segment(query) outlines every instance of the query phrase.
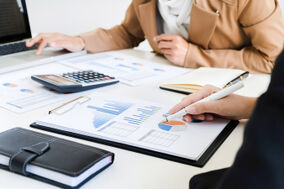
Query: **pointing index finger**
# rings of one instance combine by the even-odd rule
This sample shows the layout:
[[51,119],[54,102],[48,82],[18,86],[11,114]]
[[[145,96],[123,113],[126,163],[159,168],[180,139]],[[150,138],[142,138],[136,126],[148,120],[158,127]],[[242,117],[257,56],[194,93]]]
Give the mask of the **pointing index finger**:
[[176,35],[174,34],[163,34],[159,35],[155,37],[154,36],[154,41],[158,42],[163,41],[170,41],[174,40],[174,39]]
[[199,91],[189,95],[184,98],[181,102],[176,105],[171,109],[170,109],[169,113],[171,113],[172,114],[177,112],[183,108],[190,106],[191,104],[200,100],[210,95],[214,91],[219,88],[213,87],[215,86],[206,85]]
[[42,34],[40,34],[35,37],[29,40],[27,43],[28,46],[32,46],[37,43],[41,43],[40,42],[43,38]]
[[46,34],[42,33],[40,34],[39,34],[33,38],[31,39],[27,42],[27,46],[30,47],[38,43],[42,43],[40,42],[42,41],[46,38],[50,36],[50,34]]

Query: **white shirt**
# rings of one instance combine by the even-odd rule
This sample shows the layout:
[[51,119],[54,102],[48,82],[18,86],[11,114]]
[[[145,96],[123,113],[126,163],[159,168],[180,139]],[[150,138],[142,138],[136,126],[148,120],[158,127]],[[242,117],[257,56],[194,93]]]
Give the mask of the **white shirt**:
[[162,18],[163,24],[164,33],[169,34],[178,34],[182,35],[185,39],[188,39],[188,30],[190,22],[190,14],[193,2],[193,0],[158,0],[158,9]]

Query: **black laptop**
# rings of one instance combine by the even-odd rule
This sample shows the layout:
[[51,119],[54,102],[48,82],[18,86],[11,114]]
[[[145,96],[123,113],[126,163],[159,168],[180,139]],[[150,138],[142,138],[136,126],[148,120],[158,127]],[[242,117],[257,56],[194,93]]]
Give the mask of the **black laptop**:
[[31,32],[28,16],[27,8],[25,0],[0,0],[0,73],[37,65],[41,63],[46,63],[58,60],[60,60],[80,55],[86,53],[84,52],[71,53],[60,49],[56,49],[46,48],[41,55],[35,55],[36,50],[36,46],[31,48],[27,48],[24,42],[32,37]]

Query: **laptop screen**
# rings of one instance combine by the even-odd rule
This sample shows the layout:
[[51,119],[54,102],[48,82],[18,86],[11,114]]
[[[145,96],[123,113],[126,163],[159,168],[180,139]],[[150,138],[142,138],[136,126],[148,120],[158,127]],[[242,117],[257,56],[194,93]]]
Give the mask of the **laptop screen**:
[[17,41],[29,38],[31,37],[31,33],[28,18],[27,10],[25,0],[0,0],[0,44],[5,43]]

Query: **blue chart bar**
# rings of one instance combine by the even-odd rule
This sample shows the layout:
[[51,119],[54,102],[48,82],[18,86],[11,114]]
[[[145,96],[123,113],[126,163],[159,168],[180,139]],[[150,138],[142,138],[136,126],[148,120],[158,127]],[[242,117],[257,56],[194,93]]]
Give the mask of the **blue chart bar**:
[[96,62],[92,62],[88,63],[92,65],[93,63],[94,65],[95,66],[100,67],[113,71],[122,73],[126,73],[128,71],[118,69],[112,66],[108,66],[105,64],[100,63]]
[[112,101],[106,101],[106,102],[103,106],[103,107],[92,106],[88,106],[88,108],[94,109],[100,112],[114,115],[119,115],[130,107],[133,104],[128,103],[124,103]]
[[130,124],[136,125],[140,125],[152,115],[160,109],[159,107],[153,106],[146,106],[141,108],[141,107],[136,110],[138,113],[131,116],[132,117],[128,116],[124,117],[124,120],[128,122]]
[[139,69],[126,65],[122,64],[118,64],[117,67],[125,68],[130,70],[132,71],[136,71]]
[[99,112],[95,112],[95,114],[93,120],[93,124],[95,128],[98,128],[114,118],[116,116],[110,115],[112,114],[107,114]]
[[88,108],[95,110],[94,115],[93,124],[95,128],[98,128],[106,123],[118,115],[119,115],[130,107],[131,107],[132,104],[128,103],[124,103],[112,101],[105,101],[105,103],[102,107],[96,106],[88,106]]

